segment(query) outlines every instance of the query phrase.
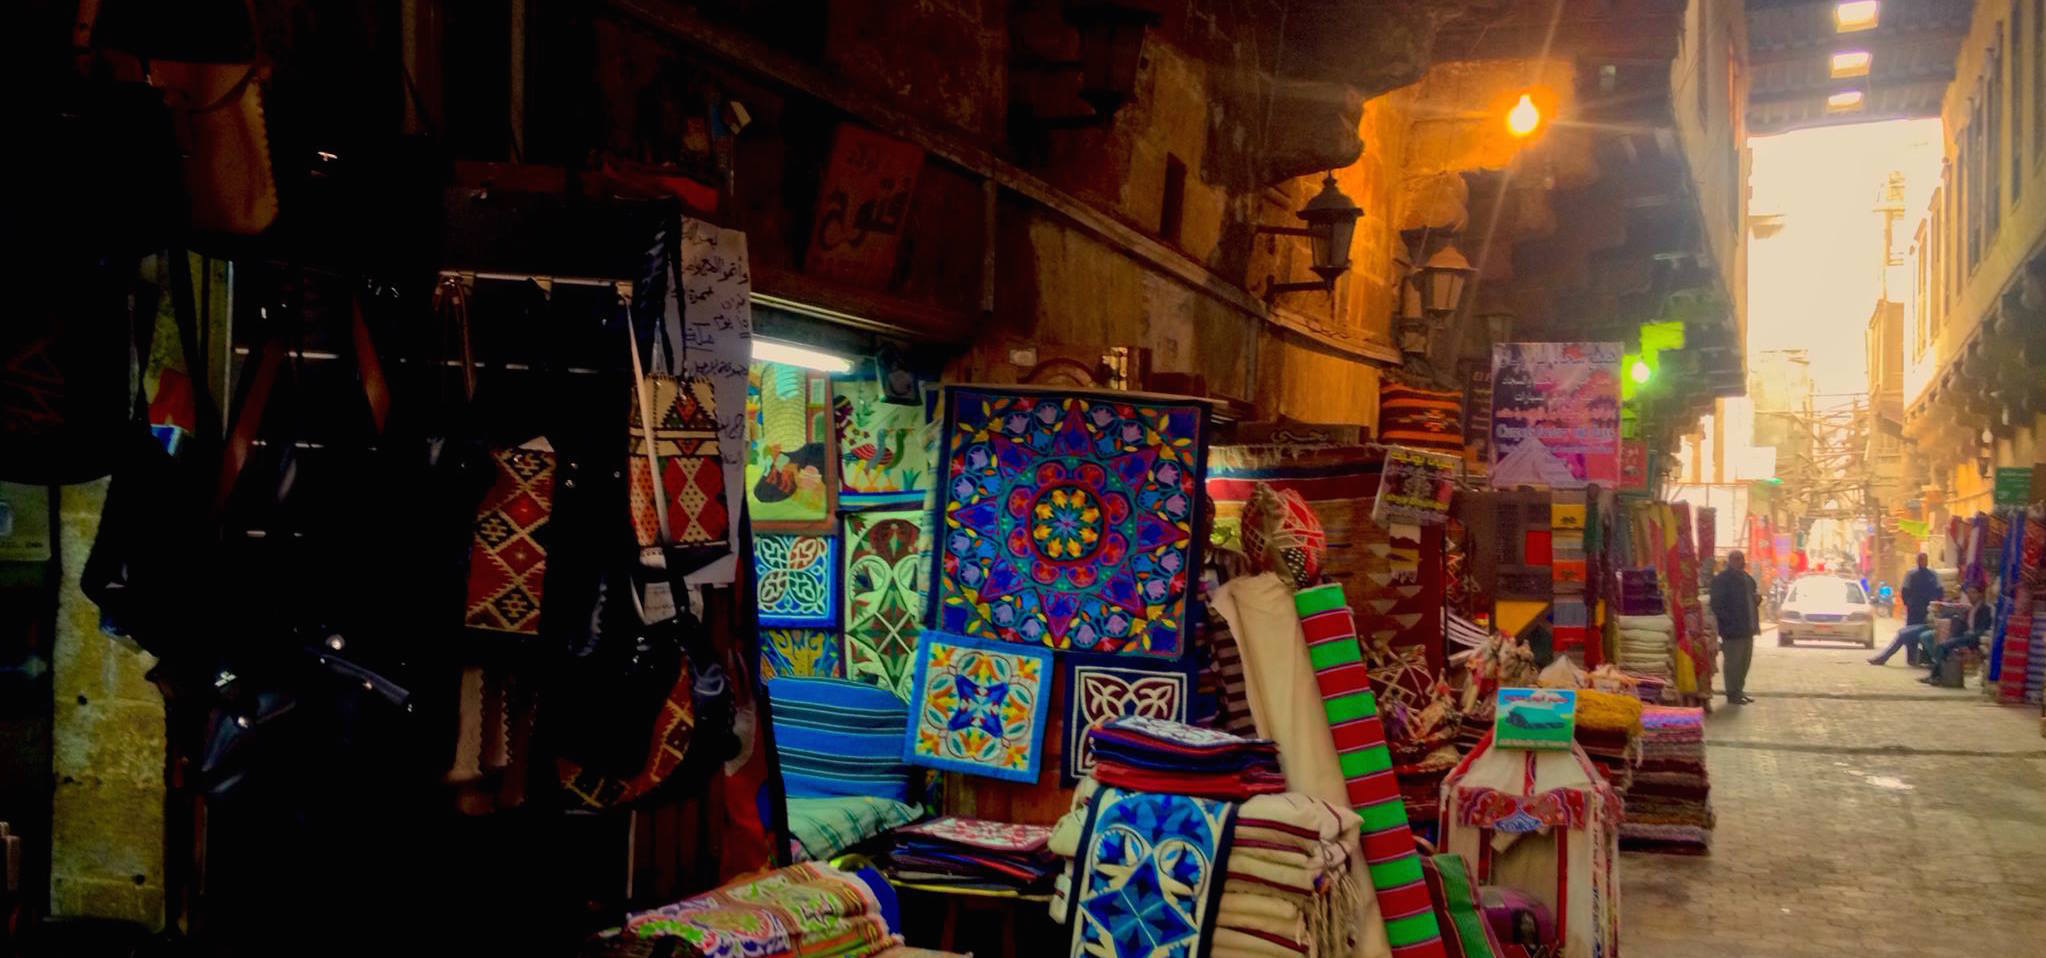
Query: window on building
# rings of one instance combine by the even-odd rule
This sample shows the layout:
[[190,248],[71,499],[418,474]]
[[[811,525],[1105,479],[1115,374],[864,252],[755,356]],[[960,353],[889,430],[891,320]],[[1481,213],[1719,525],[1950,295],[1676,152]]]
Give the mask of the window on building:
[[[1941,299],[1942,307],[1941,322],[1951,305],[1951,298],[1958,286],[1959,236],[1960,223],[1959,214],[1959,196],[1962,188],[1961,165],[1957,157],[1955,162],[1950,162],[1945,171],[1945,213],[1944,217],[1942,259],[1945,269]],[[1966,143],[1962,137],[1959,142]]]
[[1999,227],[2003,200],[2001,188],[2002,172],[2003,117],[2002,102],[2004,98],[2004,24],[1998,23],[1993,30],[1995,39],[1987,65],[1987,97],[1983,119],[1984,130],[1982,198],[1983,226],[1983,241],[1985,248],[1993,242]]
[[2022,105],[2025,99],[2024,71],[2027,60],[2024,34],[2022,28],[2023,0],[2012,0],[2008,25],[2009,72],[2007,80],[2009,161],[2009,188],[2011,204],[2015,206],[2021,195],[2023,182],[2022,161],[2022,138],[2023,122]]
[[1912,356],[1915,361],[1922,356],[1929,334],[1929,316],[1928,281],[1931,252],[1928,243],[1929,233],[1936,234],[1936,213],[1933,220],[1921,222],[1915,234],[1912,251],[1914,260],[1914,294],[1912,306]]
[[1974,98],[1966,135],[1966,148],[1962,155],[1961,165],[1963,172],[1967,245],[1966,274],[1971,274],[1980,258],[1983,240],[1983,196],[1982,155],[1986,141],[1983,129],[1984,104],[1986,85],[1978,82],[1977,94]]

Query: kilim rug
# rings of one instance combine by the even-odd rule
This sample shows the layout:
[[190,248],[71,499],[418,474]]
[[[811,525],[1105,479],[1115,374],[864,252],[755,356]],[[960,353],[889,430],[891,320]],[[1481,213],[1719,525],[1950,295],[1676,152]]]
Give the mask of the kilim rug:
[[480,630],[532,636],[538,634],[547,553],[539,539],[551,513],[555,462],[552,452],[517,447],[493,451],[493,481],[477,510],[466,591],[465,625]]
[[1209,953],[1238,804],[1179,795],[1132,792],[1104,786],[1092,796],[1071,876],[1073,938],[1071,956],[1164,956],[1191,958]]
[[929,515],[920,509],[848,514],[844,518],[846,541],[844,643],[845,676],[889,689],[907,702],[914,673],[916,644],[927,606],[927,579],[930,561]]
[[1368,539],[1383,532],[1369,517],[1381,478],[1381,460],[1370,447],[1359,445],[1271,445],[1217,446],[1210,451],[1206,487],[1215,508],[1217,529],[1233,523],[1240,529],[1242,516],[1259,484],[1269,484],[1275,492],[1294,491],[1319,520],[1326,546],[1321,572],[1329,579],[1343,585],[1353,602],[1361,601]]
[[1066,691],[1061,769],[1064,786],[1070,787],[1092,770],[1094,762],[1088,732],[1110,720],[1130,714],[1177,722],[1188,721],[1193,676],[1185,669],[1168,666],[1155,666],[1127,656],[1068,652],[1060,656]]
[[939,629],[946,632],[1048,647],[1176,658],[1186,649],[1190,614],[1189,586],[1201,565],[1195,534],[1205,448],[1205,406],[1129,400],[1117,394],[998,392],[959,388],[951,391],[942,443],[944,462],[936,608]]
[[1444,452],[1461,458],[1464,452],[1463,423],[1463,393],[1456,391],[1434,391],[1388,382],[1380,390],[1379,430],[1381,439],[1386,443]]
[[838,488],[837,457],[832,450],[833,427],[827,375],[783,364],[755,362],[749,368],[747,402],[747,444],[744,469],[748,516],[754,529],[823,532],[831,526]]
[[1339,588],[1331,584],[1301,591],[1294,596],[1351,804],[1362,820],[1363,850],[1393,953],[1398,958],[1443,955],[1441,939],[1389,751],[1352,617]]
[[839,560],[839,543],[835,534],[819,535],[799,533],[756,532],[754,538],[755,583],[759,622],[762,626],[832,628],[838,627]]
[[845,509],[919,505],[934,481],[930,451],[925,442],[926,420],[922,403],[904,404],[886,401],[880,383],[870,377],[858,379],[836,379],[831,382],[833,409],[838,441],[839,505]]
[[[661,471],[661,492],[665,497],[669,544],[685,546],[723,545],[728,542],[729,525],[714,399],[714,384],[706,378],[652,376],[645,379],[656,424],[652,436]],[[637,542],[643,549],[661,543],[652,468],[646,452],[647,432],[642,424],[640,403],[631,403],[628,445],[630,480],[630,506]]]
[[1050,650],[1014,643],[988,641],[927,630],[919,639],[905,757],[911,764],[1032,784],[1039,778],[1043,732],[1049,705],[1049,685],[1053,654]]

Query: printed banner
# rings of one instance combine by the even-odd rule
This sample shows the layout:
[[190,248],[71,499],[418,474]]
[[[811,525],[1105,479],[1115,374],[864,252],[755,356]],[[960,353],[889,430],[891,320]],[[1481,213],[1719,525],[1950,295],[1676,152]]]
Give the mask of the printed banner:
[[1619,481],[1620,365],[1623,346],[1617,343],[1541,343],[1495,343],[1493,357],[1493,443],[1491,481],[1494,488],[1507,489],[1522,487],[1580,488],[1589,483],[1612,487]]
[[1451,457],[1395,446],[1387,447],[1384,467],[1372,513],[1373,521],[1382,526],[1397,523],[1441,525],[1447,522],[1456,484],[1458,460]]
[[1620,444],[1620,478],[1618,491],[1647,494],[1650,487],[1647,462],[1647,452],[1645,442],[1637,439],[1623,439]]

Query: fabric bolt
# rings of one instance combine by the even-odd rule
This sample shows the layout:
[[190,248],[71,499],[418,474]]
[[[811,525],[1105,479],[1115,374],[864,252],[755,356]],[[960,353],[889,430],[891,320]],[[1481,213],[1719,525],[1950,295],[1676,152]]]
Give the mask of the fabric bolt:
[[1294,597],[1342,772],[1350,805],[1363,820],[1363,851],[1394,955],[1441,955],[1440,937],[1419,871],[1418,855],[1381,723],[1352,618],[1339,587],[1326,585],[1298,592]]
[[644,381],[647,403],[656,420],[650,440],[661,472],[658,494],[647,448],[649,438],[639,401],[631,404],[628,438],[630,512],[638,545],[645,549],[663,543],[654,496],[664,495],[668,527],[665,543],[681,546],[725,545],[729,540],[729,524],[713,381],[703,377],[649,376]]
[[892,692],[849,680],[782,678],[767,684],[776,745],[787,793],[794,797],[871,796],[908,801],[908,770],[902,759],[901,744],[909,724],[907,708]]
[[815,862],[790,866],[677,903],[626,917],[625,933],[638,938],[675,937],[702,958],[753,958],[827,956],[834,958],[862,958],[902,944],[901,937],[891,931],[884,916],[883,905],[869,885],[858,876]]
[[930,546],[928,513],[918,510],[854,513],[845,516],[844,626],[843,655],[847,677],[888,688],[907,701],[914,672],[916,645],[926,609]]
[[1000,392],[956,388],[951,391],[945,430],[935,609],[940,630],[1021,644],[1177,659],[1188,645],[1191,592],[1201,561],[1195,534],[1208,417],[1204,406],[1131,402],[1117,394]]
[[807,678],[843,678],[847,676],[839,635],[828,630],[792,628],[761,629],[759,675],[760,682],[784,677]]
[[931,455],[925,440],[927,421],[922,403],[889,402],[878,379],[870,377],[854,379],[834,379],[830,385],[837,444],[840,506],[847,510],[922,504],[935,479]]
[[794,627],[837,628],[840,583],[839,542],[835,534],[754,532],[755,587],[759,622],[763,627]]
[[1093,793],[1082,838],[1071,870],[1072,956],[1207,955],[1215,932],[1214,921],[1237,805],[1178,795],[1136,793],[1105,786]]
[[823,373],[771,362],[753,362],[748,371],[747,412],[747,446],[744,467],[748,516],[753,528],[822,533],[832,526],[838,488],[837,457],[833,450],[833,429],[828,377]]
[[547,554],[543,540],[553,505],[555,456],[549,451],[515,447],[492,451],[493,479],[477,510],[467,579],[465,625],[478,630],[536,637],[539,632]]
[[912,764],[1013,781],[1035,782],[1039,775],[1053,655],[1050,650],[1016,643],[994,642],[927,630],[919,640],[908,731],[903,746],[904,757]]
[[895,800],[872,796],[851,795],[826,797],[788,797],[789,831],[809,861],[825,861],[860,843],[888,830],[913,821],[922,813],[918,806]]
[[1249,708],[1242,659],[1236,640],[1225,619],[1210,609],[1203,623],[1208,632],[1211,654],[1209,669],[1219,690],[1220,708],[1218,728],[1238,735],[1255,735],[1255,722]]
[[1062,781],[1070,785],[1093,769],[1094,757],[1089,732],[1113,719],[1132,714],[1176,722],[1188,721],[1194,676],[1183,667],[1153,668],[1128,656],[1067,652],[1060,657],[1065,677],[1064,747],[1061,758]]

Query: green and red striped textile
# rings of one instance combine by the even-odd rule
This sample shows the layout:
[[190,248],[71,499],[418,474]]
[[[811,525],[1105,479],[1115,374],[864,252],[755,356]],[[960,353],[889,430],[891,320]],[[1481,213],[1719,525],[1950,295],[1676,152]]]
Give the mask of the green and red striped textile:
[[1363,852],[1395,958],[1442,958],[1446,954],[1395,774],[1352,615],[1339,585],[1326,584],[1295,593],[1295,601],[1352,807],[1362,819]]

